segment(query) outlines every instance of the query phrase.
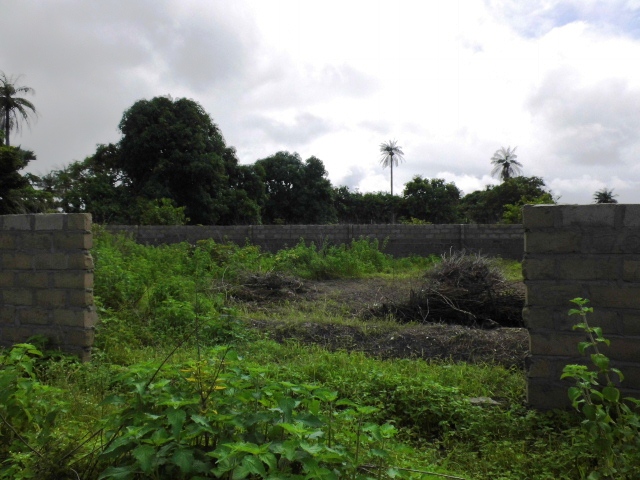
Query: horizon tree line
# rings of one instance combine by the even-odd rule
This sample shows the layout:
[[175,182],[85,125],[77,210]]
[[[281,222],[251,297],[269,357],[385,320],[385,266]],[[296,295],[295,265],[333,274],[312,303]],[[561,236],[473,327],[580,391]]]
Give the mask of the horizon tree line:
[[[394,196],[393,167],[404,161],[404,152],[395,139],[380,144],[380,164],[391,171],[390,196],[383,193],[361,194],[346,187],[332,187],[323,162],[314,156],[304,161],[295,153],[280,152],[249,165],[239,165],[233,147],[227,146],[219,129],[205,110],[194,100],[162,97],[138,101],[124,113],[119,126],[123,138],[116,144],[98,145],[95,154],[42,177],[18,173],[35,157],[35,153],[10,147],[10,133],[39,115],[33,103],[22,97],[36,93],[32,88],[16,84],[21,77],[9,77],[0,71],[0,135],[4,140],[0,161],[4,181],[0,181],[0,199],[12,199],[0,205],[2,213],[45,211],[77,212],[90,211],[98,221],[109,222],[209,223],[228,224],[251,223],[331,223],[349,221],[384,222],[398,213],[401,221],[434,223],[484,220],[504,221],[494,205],[483,215],[477,215],[487,197],[496,197],[501,209],[527,201],[554,200],[538,177],[520,177],[522,165],[517,159],[516,148],[499,148],[491,158],[492,175],[498,174],[503,183],[511,182],[513,192],[506,196],[504,187],[492,186],[464,197],[454,184],[441,179],[428,179],[417,176],[407,183],[400,198]],[[615,203],[613,192],[604,189],[594,200],[599,203]]]

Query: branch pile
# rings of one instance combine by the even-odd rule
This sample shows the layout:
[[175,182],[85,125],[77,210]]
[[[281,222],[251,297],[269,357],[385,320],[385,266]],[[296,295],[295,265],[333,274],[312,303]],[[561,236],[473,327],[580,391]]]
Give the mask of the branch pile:
[[410,291],[409,299],[405,302],[394,304],[385,304],[370,313],[374,316],[393,316],[397,321],[412,322],[448,323],[482,328],[523,327],[521,312],[524,304],[524,292],[512,282],[508,282],[493,260],[480,254],[468,254],[461,251],[443,255],[443,260],[425,275],[425,281],[419,289]]

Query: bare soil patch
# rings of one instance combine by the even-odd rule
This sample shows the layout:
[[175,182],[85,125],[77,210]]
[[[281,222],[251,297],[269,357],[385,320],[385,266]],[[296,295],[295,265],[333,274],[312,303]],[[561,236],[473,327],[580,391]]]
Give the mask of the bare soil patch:
[[[415,358],[475,362],[494,362],[510,367],[523,367],[528,351],[528,332],[525,328],[502,327],[494,322],[462,325],[441,313],[436,317],[397,318],[398,306],[410,304],[411,297],[423,284],[421,278],[378,278],[317,281],[305,281],[272,273],[270,278],[260,277],[248,278],[232,294],[238,303],[242,303],[249,315],[248,324],[266,333],[276,341],[296,341],[306,344],[318,344],[332,350],[360,351],[382,358]],[[320,309],[329,317],[334,316],[354,320],[351,322],[309,321],[307,313]],[[511,315],[516,315],[512,324],[519,324],[522,305],[515,308],[511,305]],[[260,312],[262,320],[251,319],[251,312]],[[513,284],[512,289],[523,292],[523,284]],[[386,312],[386,318],[381,319],[379,312]],[[282,320],[284,311],[288,320]],[[297,318],[291,319],[292,310]],[[460,312],[452,312],[452,318]]]

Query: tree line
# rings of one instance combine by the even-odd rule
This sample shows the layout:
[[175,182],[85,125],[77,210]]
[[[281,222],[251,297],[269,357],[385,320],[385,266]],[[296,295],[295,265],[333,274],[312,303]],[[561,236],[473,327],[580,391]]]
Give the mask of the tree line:
[[[549,203],[555,200],[541,178],[519,176],[521,164],[516,160],[515,149],[500,149],[491,160],[495,171],[500,173],[502,183],[465,195],[452,183],[439,178],[416,176],[407,183],[399,196],[382,192],[362,193],[343,186],[332,186],[322,161],[314,156],[304,160],[296,153],[281,151],[248,165],[240,165],[234,148],[227,145],[220,130],[203,107],[193,100],[166,96],[138,101],[124,112],[118,127],[122,135],[119,143],[99,145],[91,156],[39,177],[19,172],[36,157],[33,152],[10,146],[10,133],[36,113],[35,107],[20,95],[35,93],[30,88],[17,86],[17,79],[0,74],[0,124],[5,143],[0,148],[0,214],[46,212],[91,213],[96,223],[127,224],[316,224],[345,223],[388,223],[395,220],[407,223],[516,223],[520,221],[520,207],[526,203]],[[397,165],[404,155],[396,140],[381,145],[382,167]]]

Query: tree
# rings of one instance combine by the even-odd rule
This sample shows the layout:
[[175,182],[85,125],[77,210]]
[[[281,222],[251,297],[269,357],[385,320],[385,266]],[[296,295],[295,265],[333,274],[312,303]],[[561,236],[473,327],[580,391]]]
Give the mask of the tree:
[[543,179],[539,177],[520,177],[511,178],[496,186],[489,185],[483,190],[475,191],[463,197],[460,206],[461,217],[471,223],[490,224],[502,221],[506,206],[511,205],[522,205],[522,201],[533,203],[538,203],[537,198],[547,203],[549,198],[553,199],[551,192],[547,190]]
[[594,203],[599,204],[615,204],[619,202],[614,198],[618,195],[613,194],[613,189],[609,190],[607,188],[603,188],[600,190],[595,192],[593,197],[594,199]]
[[234,177],[234,173],[242,172],[233,148],[226,146],[223,136],[208,114],[196,101],[183,98],[174,100],[169,97],[156,97],[150,100],[140,100],[125,112],[119,126],[123,136],[119,144],[118,166],[126,176],[133,196],[154,200],[168,199],[175,205],[185,207],[185,214],[193,224],[253,223],[259,220],[259,208],[255,200],[243,191],[242,174]]
[[307,224],[321,224],[334,223],[337,218],[333,203],[333,189],[322,161],[313,156],[303,162],[298,154],[281,151],[269,157],[257,161],[254,166],[261,172],[266,190],[266,198],[262,216],[265,223]]
[[447,183],[442,179],[426,179],[416,175],[412,180],[405,185],[401,210],[407,220],[414,219],[420,220],[431,223],[456,223],[458,219],[458,206],[461,196],[461,191],[452,183]]
[[404,161],[403,152],[401,147],[397,145],[397,141],[395,140],[390,141],[386,143],[382,143],[380,146],[380,151],[382,155],[380,162],[383,168],[390,167],[390,182],[391,188],[390,190],[392,196],[393,194],[393,168],[394,164],[398,166],[399,161]]
[[15,85],[21,77],[7,77],[5,73],[0,72],[0,127],[4,132],[5,145],[10,147],[10,131],[13,129],[19,132],[20,126],[20,122],[25,121],[28,125],[31,115],[37,116],[36,109],[32,103],[19,95],[36,93],[31,87]]
[[77,161],[59,170],[55,170],[41,178],[41,188],[51,193],[54,198],[56,209],[64,213],[79,213],[90,212],[95,223],[134,224],[140,223],[137,214],[139,203],[132,191],[128,177],[119,166],[119,148],[116,144],[97,145],[96,153],[82,161]]
[[516,160],[517,156],[515,153],[516,148],[515,146],[512,150],[510,146],[506,149],[502,147],[495,152],[491,159],[491,163],[495,166],[494,167],[490,175],[494,176],[499,172],[499,177],[502,181],[506,181],[515,176],[520,175],[522,166],[522,164]]
[[37,159],[33,152],[14,147],[0,145],[0,215],[9,214],[40,213],[46,212],[51,207],[50,196],[40,190],[36,190],[33,186],[39,179],[31,174],[21,175],[19,171],[26,167],[29,161]]

